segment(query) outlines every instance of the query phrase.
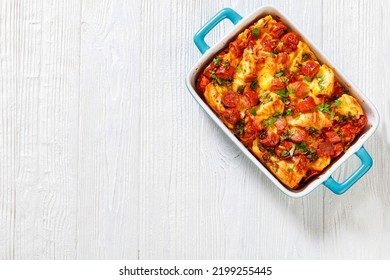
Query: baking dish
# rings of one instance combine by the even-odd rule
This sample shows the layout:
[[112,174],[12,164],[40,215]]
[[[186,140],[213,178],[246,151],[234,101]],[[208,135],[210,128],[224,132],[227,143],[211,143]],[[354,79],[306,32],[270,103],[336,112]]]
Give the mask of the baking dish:
[[[244,19],[232,9],[228,8],[221,10],[196,33],[194,37],[194,42],[203,55],[191,70],[188,75],[186,81],[187,87],[194,98],[225,133],[241,150],[281,191],[290,196],[295,197],[301,197],[307,194],[320,185],[323,184],[336,194],[341,194],[345,192],[367,172],[371,167],[373,162],[368,152],[364,149],[363,144],[375,131],[379,124],[379,116],[375,107],[341,72],[337,67],[333,65],[311,41],[284,15],[274,7],[269,6],[258,9]],[[325,63],[333,69],[338,80],[349,89],[350,93],[357,99],[365,111],[368,121],[367,125],[351,146],[341,157],[334,161],[320,174],[301,188],[296,190],[288,189],[264,166],[256,158],[230,131],[197,93],[195,83],[199,74],[216,54],[226,47],[228,43],[247,27],[260,18],[267,15],[271,15],[283,21],[289,28],[298,33],[302,40],[306,42],[316,55],[321,62]],[[354,153],[361,161],[360,167],[351,174],[347,179],[342,182],[337,182],[330,176],[334,171]],[[228,19],[235,25],[231,31],[215,45],[210,48],[204,40],[205,36],[219,23],[224,19]]]

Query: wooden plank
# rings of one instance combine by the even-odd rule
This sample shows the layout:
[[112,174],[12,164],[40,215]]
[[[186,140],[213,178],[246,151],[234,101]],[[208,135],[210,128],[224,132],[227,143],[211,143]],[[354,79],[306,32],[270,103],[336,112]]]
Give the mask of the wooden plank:
[[140,60],[140,35],[141,16],[140,11],[140,1],[83,1],[81,23],[80,118],[79,145],[79,159],[78,163],[79,173],[77,226],[77,257],[83,259],[138,258],[138,201],[139,186],[140,108],[140,82],[139,69],[145,62]]
[[[375,136],[364,145],[374,158],[374,165],[371,171],[360,180],[350,191],[339,197],[327,191],[324,206],[324,247],[323,258],[374,259],[382,258],[388,259],[390,255],[390,199],[390,191],[388,187],[390,183],[387,160],[390,155],[389,124],[383,121]],[[386,94],[387,88],[386,79],[389,75],[388,67],[390,60],[387,54],[390,41],[388,35],[383,27],[389,25],[389,3],[385,1],[324,1],[324,36],[323,43],[326,52],[378,107],[381,116],[388,116],[390,100]],[[344,164],[335,175],[335,179],[342,180],[352,173],[358,165],[357,159],[353,159]]]
[[68,1],[64,3],[56,3],[37,1],[20,2],[10,1],[1,1],[1,84],[2,88],[1,117],[2,128],[1,147],[1,175],[2,181],[0,187],[1,206],[0,237],[0,258],[9,259],[15,258],[32,259],[58,258],[65,259],[75,257],[75,228],[77,184],[77,166],[73,164],[77,161],[78,78],[79,60],[79,15],[80,7],[78,1]]

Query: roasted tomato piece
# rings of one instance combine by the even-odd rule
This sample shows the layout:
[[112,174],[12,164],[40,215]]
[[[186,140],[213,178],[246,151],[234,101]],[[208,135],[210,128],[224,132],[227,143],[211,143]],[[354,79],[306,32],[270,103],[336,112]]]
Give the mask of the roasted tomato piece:
[[295,143],[299,143],[307,140],[309,136],[308,131],[307,133],[306,129],[300,127],[296,127],[295,130],[294,134],[292,135],[290,139]]
[[320,67],[319,63],[313,61],[313,60],[309,60],[302,66],[301,71],[302,75],[309,77],[311,79],[313,79],[316,75],[318,72]]
[[259,142],[264,145],[267,146],[275,146],[279,141],[279,136],[268,129],[269,130],[264,130],[260,132],[259,138]]
[[298,156],[294,156],[294,161],[298,172],[300,172],[304,171],[308,169],[308,165],[309,161],[304,155],[296,155]]
[[279,38],[284,34],[287,29],[287,27],[281,22],[277,22],[277,23],[273,25],[270,29],[270,35],[274,38]]
[[292,83],[296,81],[298,81],[298,79],[297,74],[296,74],[293,72],[291,72],[287,77],[288,83]]
[[258,104],[259,101],[257,93],[251,89],[245,90],[241,97],[242,99],[246,99],[247,103],[250,106],[245,108],[247,108],[252,107]]
[[332,156],[336,157],[342,153],[344,149],[343,145],[340,143],[338,143],[333,146],[334,150],[334,155]]
[[203,74],[201,74],[198,79],[196,85],[198,90],[200,90],[203,94],[205,91],[206,86],[210,83],[210,79],[209,79]]
[[264,37],[261,42],[261,44],[263,48],[264,51],[269,52],[274,52],[275,49],[277,45],[276,42],[271,42],[270,38],[268,38]]
[[295,45],[298,45],[299,41],[299,39],[297,35],[298,34],[292,33],[294,32],[290,32],[286,34],[281,38],[281,40],[283,43],[287,43]]
[[238,105],[239,101],[239,96],[236,92],[229,90],[224,92],[223,92],[221,100],[223,105],[226,107],[235,107]]
[[276,120],[274,124],[277,129],[278,133],[281,133],[285,131],[288,126],[288,125],[287,121],[285,117],[283,117],[281,118]]
[[297,104],[299,111],[300,112],[304,113],[312,111],[316,106],[316,105],[313,98],[310,96],[306,98],[305,98]]
[[240,119],[240,115],[239,111],[235,108],[229,108],[224,111],[223,111],[221,115],[224,120],[230,124],[235,125]]
[[215,73],[219,78],[224,79],[232,79],[233,73],[234,75],[234,67],[232,67],[230,66],[230,62],[226,61],[228,62],[225,62],[221,63],[217,70],[216,69]]
[[328,143],[335,144],[341,142],[341,138],[340,137],[334,130],[330,129],[323,129],[323,131],[322,132]]
[[271,91],[275,92],[277,90],[281,90],[285,88],[285,84],[283,82],[281,78],[274,78],[271,83],[270,88]]
[[332,156],[334,155],[334,151],[333,146],[329,143],[325,141],[318,144],[317,153],[319,157],[328,156]]
[[288,85],[288,89],[290,90],[293,89],[296,97],[301,98],[305,97],[309,92],[309,88],[307,84],[301,81],[297,81]]
[[248,123],[245,127],[244,133],[241,135],[240,140],[242,141],[244,145],[247,145],[253,142],[256,138],[257,137],[260,130],[253,122],[248,122]]
[[282,46],[277,50],[284,52],[289,53],[290,53],[296,50],[297,50],[297,46],[299,42],[299,38],[298,37],[295,33],[290,32],[286,34],[281,38],[281,42],[283,42]]

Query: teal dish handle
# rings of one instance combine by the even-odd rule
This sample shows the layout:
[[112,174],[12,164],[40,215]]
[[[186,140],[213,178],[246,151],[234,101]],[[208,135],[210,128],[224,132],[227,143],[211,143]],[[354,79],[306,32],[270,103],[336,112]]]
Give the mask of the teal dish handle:
[[323,184],[333,192],[338,195],[342,194],[352,187],[352,185],[356,183],[361,177],[367,173],[372,166],[373,165],[373,161],[371,157],[364,147],[362,147],[354,154],[361,160],[361,164],[360,167],[351,174],[344,182],[340,183],[336,181],[331,177],[328,178]]
[[224,8],[215,15],[203,26],[202,26],[194,36],[194,42],[197,47],[202,54],[204,54],[210,47],[205,41],[204,39],[207,34],[218,24],[223,20],[227,18],[228,19],[235,25],[239,22],[242,18],[239,14],[232,9],[230,8]]

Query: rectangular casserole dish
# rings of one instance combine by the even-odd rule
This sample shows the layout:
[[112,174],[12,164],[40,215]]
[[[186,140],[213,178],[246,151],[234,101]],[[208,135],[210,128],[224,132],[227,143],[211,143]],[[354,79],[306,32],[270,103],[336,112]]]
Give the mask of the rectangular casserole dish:
[[[363,144],[375,131],[379,124],[379,116],[375,107],[341,72],[334,64],[330,62],[322,52],[284,15],[274,7],[268,6],[258,9],[244,19],[233,10],[229,8],[224,9],[219,12],[198,31],[194,37],[194,42],[203,55],[191,70],[188,75],[186,81],[187,87],[194,98],[224,132],[241,150],[281,191],[290,196],[295,197],[301,197],[307,194],[320,185],[323,184],[336,194],[341,194],[345,192],[367,172],[372,167],[372,160],[370,156],[364,148]],[[196,79],[215,55],[225,48],[228,44],[232,40],[247,27],[266,15],[270,15],[284,22],[288,27],[299,35],[311,49],[322,63],[326,64],[334,70],[336,78],[345,86],[349,89],[351,95],[357,99],[367,115],[367,124],[362,132],[348,149],[342,156],[335,160],[322,172],[313,179],[309,180],[304,186],[296,190],[288,189],[242,144],[205,102],[196,90]],[[330,176],[334,171],[354,153],[361,161],[360,167],[351,174],[347,179],[342,182],[337,182]],[[228,19],[235,25],[232,30],[211,48],[204,41],[205,36],[220,22],[225,19]]]

